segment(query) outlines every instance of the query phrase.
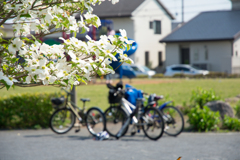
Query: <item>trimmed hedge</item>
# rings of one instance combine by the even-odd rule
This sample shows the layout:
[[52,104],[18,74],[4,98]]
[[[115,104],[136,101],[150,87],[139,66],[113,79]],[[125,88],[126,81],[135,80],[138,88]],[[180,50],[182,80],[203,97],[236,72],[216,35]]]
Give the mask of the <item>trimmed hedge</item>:
[[148,75],[137,75],[136,78],[148,78]]
[[152,78],[164,78],[164,75],[162,73],[158,73],[154,75],[153,74]]
[[53,110],[50,99],[57,96],[56,94],[50,93],[22,93],[24,94],[19,94],[10,96],[6,98],[0,98],[0,129],[13,129],[34,128],[47,128],[49,125],[49,121],[51,114]]
[[210,72],[209,74],[205,75],[188,75],[181,73],[175,74],[172,76],[170,77],[175,78],[192,78],[199,79],[214,78],[240,78],[240,74],[229,74],[221,72]]

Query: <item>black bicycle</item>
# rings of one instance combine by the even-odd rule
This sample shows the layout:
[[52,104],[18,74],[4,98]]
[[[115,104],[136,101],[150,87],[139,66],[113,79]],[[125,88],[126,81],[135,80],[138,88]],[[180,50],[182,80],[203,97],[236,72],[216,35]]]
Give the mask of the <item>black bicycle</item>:
[[149,104],[145,106],[143,104],[144,99],[140,98],[137,98],[137,101],[136,106],[132,104],[127,100],[125,98],[124,90],[122,90],[123,87],[121,83],[118,83],[116,87],[115,87],[110,84],[106,84],[109,89],[109,99],[110,107],[104,112],[106,119],[106,130],[109,134],[109,135],[117,138],[117,139],[125,135],[127,131],[130,124],[131,124],[136,128],[139,130],[142,129],[144,133],[149,139],[154,140],[158,140],[162,135],[164,131],[164,122],[163,117],[161,113],[158,109],[154,107]]
[[[80,108],[73,103],[74,102],[68,100],[70,95],[72,95],[73,94],[69,92],[65,90],[63,90],[67,93],[67,97],[53,98],[51,100],[52,103],[54,108],[56,109],[51,116],[49,125],[53,132],[57,133],[58,134],[62,134],[66,133],[72,129],[74,127],[76,120],[84,126],[86,126],[89,132],[94,136],[95,136],[100,132],[105,130],[105,126],[106,122],[104,114],[100,108],[96,107],[92,107],[87,110],[87,112],[85,112],[85,103],[91,100],[87,98],[83,98],[79,99],[83,102],[83,108]],[[76,132],[80,131],[80,126],[78,123],[77,127],[79,127],[74,131]]]

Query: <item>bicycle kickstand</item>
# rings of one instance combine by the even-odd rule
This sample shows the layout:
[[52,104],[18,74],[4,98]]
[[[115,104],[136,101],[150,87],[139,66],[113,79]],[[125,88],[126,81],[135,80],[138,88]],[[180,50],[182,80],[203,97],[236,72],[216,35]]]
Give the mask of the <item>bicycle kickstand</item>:
[[78,133],[80,130],[80,124],[78,124],[77,129],[76,128],[75,133]]

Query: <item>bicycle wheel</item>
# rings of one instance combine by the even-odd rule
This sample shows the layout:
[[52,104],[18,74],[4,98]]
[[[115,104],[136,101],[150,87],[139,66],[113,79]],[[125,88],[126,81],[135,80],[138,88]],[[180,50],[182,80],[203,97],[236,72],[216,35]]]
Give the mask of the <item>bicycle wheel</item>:
[[164,132],[169,135],[172,136],[176,136],[180,134],[183,131],[184,127],[184,119],[182,114],[176,107],[172,106],[167,106],[161,110],[165,123],[165,127]]
[[[127,118],[128,117],[125,111],[120,107],[110,107],[104,112],[106,119],[106,131],[108,132],[110,136],[117,137],[117,133],[119,132]],[[127,126],[122,135],[120,136],[124,136],[126,133],[128,129],[128,126]]]
[[147,108],[144,113],[142,117],[141,116],[141,120],[143,127],[144,134],[150,139],[153,140],[157,140],[162,136],[164,129],[164,121],[162,117],[162,115],[158,109],[156,108],[150,107],[152,108]]
[[94,136],[98,135],[96,134],[98,133],[105,130],[105,118],[104,114],[100,109],[96,107],[93,107],[89,109],[86,114],[85,120],[87,128],[91,135],[92,134]]
[[52,130],[54,132],[58,134],[62,134],[66,133],[71,130],[75,123],[75,119],[76,119],[74,114],[71,110],[66,108],[62,108],[55,111],[52,115],[50,119],[50,127]]

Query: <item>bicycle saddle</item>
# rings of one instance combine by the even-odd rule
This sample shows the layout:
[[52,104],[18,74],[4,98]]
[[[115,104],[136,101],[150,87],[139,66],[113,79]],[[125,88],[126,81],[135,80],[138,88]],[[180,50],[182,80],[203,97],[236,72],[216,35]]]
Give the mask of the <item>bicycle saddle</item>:
[[89,101],[91,100],[88,98],[81,98],[80,100],[84,102]]

